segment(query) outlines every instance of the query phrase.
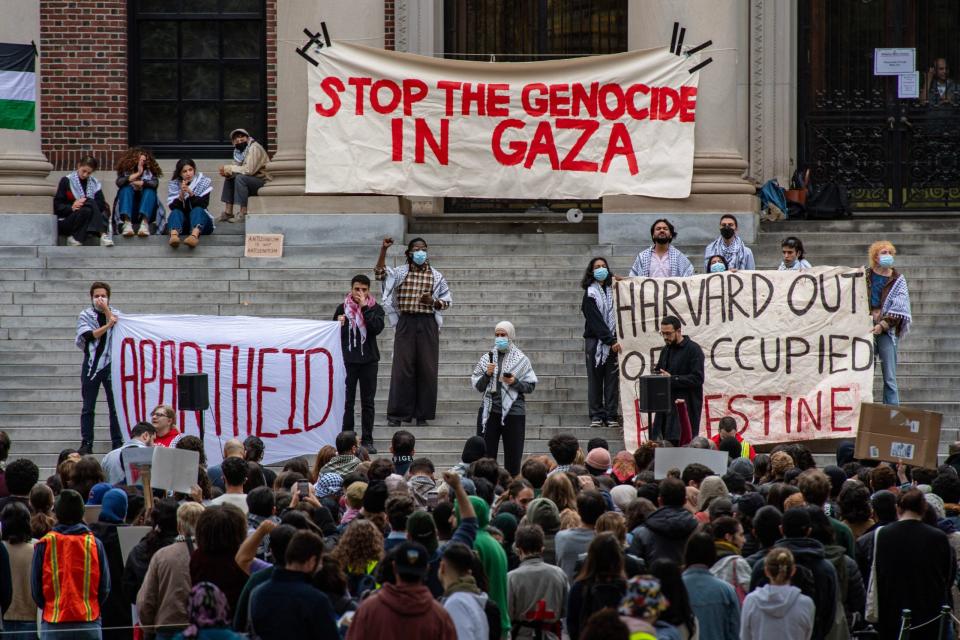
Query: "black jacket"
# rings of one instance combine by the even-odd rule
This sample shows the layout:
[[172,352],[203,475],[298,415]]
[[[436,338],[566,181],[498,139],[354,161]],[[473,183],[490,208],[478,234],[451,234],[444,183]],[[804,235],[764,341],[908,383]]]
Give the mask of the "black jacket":
[[[686,335],[679,344],[664,348],[659,354],[658,365],[660,370],[669,372],[672,400],[683,399],[686,403],[689,414],[693,438],[698,435],[703,398],[704,368],[704,355],[700,346]],[[657,412],[654,422],[654,432],[659,431],[664,439],[673,441],[680,440],[680,425],[675,406],[672,406],[669,414]]]
[[689,537],[699,524],[696,518],[683,507],[665,506],[656,510],[646,519],[645,523],[634,530],[629,552],[645,561],[648,567],[655,559],[664,558],[683,564],[683,550]]
[[595,300],[588,295],[587,291],[584,291],[581,307],[581,311],[585,319],[584,338],[593,338],[606,345],[612,345],[616,343],[616,335],[608,328],[604,319]]
[[[70,183],[68,178],[65,176],[60,179],[54,198],[54,213],[59,218],[64,218],[69,216],[72,212],[72,208],[75,198],[70,188]],[[99,212],[103,214],[109,214],[110,211],[101,188],[96,194],[93,201]],[[85,181],[81,181],[81,185],[85,185]]]
[[[107,598],[101,607],[102,627],[129,627],[132,623],[131,608],[128,600],[124,597],[123,589],[119,586],[122,582],[124,566],[117,530],[118,526],[125,526],[101,522],[97,522],[90,525],[91,530],[96,538],[100,540],[105,552],[110,573],[111,584],[118,586],[111,588]],[[103,631],[103,639],[108,640],[114,638],[118,640],[125,639],[130,635],[118,630]]]
[[[380,355],[376,337],[383,331],[385,324],[385,313],[381,305],[377,303],[370,307],[365,307],[363,311],[367,332],[366,340],[361,349],[360,345],[354,345],[351,349],[350,340],[350,331],[349,322],[345,322],[341,329],[341,340],[343,357],[346,364],[364,364],[380,361]],[[335,321],[344,313],[344,306],[342,302],[337,308],[333,317]]]
[[338,638],[336,614],[328,597],[321,591],[312,586],[306,574],[277,567],[270,578],[251,592],[249,618],[256,635],[264,640],[295,638]]

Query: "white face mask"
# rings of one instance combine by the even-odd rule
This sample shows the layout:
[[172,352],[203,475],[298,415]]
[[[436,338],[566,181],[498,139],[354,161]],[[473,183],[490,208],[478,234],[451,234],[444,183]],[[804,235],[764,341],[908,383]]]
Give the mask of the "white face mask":
[[106,296],[99,295],[93,297],[93,306],[96,307],[98,302],[104,305],[109,305],[109,298]]

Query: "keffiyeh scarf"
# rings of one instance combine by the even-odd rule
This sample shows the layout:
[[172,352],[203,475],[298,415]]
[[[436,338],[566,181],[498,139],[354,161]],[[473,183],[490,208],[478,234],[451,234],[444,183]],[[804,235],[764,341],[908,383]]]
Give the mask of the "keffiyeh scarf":
[[86,198],[93,199],[97,192],[101,190],[101,183],[92,175],[87,178],[86,190],[83,186],[79,177],[78,173],[75,171],[67,175],[71,191],[75,199]]
[[[611,333],[615,333],[615,322],[614,305],[612,292],[609,287],[604,287],[601,283],[594,281],[589,287],[587,291],[587,296],[594,300],[607,326]],[[595,366],[598,367],[604,364],[610,353],[610,346],[602,343],[598,341],[595,357]]]
[[[409,273],[410,268],[408,263],[395,268],[387,268],[386,277],[382,285],[382,305],[391,325],[395,327],[399,320],[399,315],[394,298],[397,286],[404,281]],[[445,302],[449,305],[452,301],[449,286],[444,276],[436,269],[431,267],[433,282],[433,289],[432,294],[435,299]],[[443,320],[441,311],[435,310],[434,315],[438,325],[442,326]]]
[[[212,181],[201,172],[197,172],[189,186],[195,197],[202,197],[210,193],[213,189]],[[181,180],[171,180],[168,184],[167,204],[170,205],[176,201],[181,199]]]
[[731,243],[727,245],[722,236],[718,236],[713,243],[708,246],[705,252],[707,262],[712,255],[720,255],[726,260],[727,264],[730,269],[740,269],[744,267],[744,246],[743,242],[739,236],[734,236]]
[[899,330],[896,334],[897,338],[902,338],[908,333],[910,325],[912,321],[911,308],[908,289],[904,276],[899,274],[887,296],[882,306],[881,313],[881,317],[894,317],[900,319]]
[[[363,354],[363,346],[366,342],[367,332],[363,310],[354,300],[352,294],[347,293],[343,303],[345,315],[349,324],[348,334],[349,336],[348,345],[348,349],[353,350],[355,346],[359,346],[361,355]],[[366,308],[373,308],[376,303],[373,295],[368,294]]]
[[[113,329],[109,329],[102,337],[87,342],[83,336],[87,332],[100,328],[97,310],[91,306],[83,310],[78,317],[75,341],[76,346],[84,351],[84,355],[88,365],[88,377],[92,379],[95,375],[105,368],[110,366],[111,358],[111,342]],[[97,349],[101,340],[105,340],[106,344],[98,360],[97,356]],[[119,315],[119,311],[111,307],[111,312],[115,315]]]
[[237,149],[234,147],[232,155],[234,162],[238,165],[242,165],[252,145],[255,141],[253,137],[248,137],[248,141],[246,145],[242,151]]
[[[485,431],[487,421],[490,415],[493,402],[492,394],[496,393],[498,377],[506,373],[511,373],[516,381],[532,384],[537,384],[537,379],[531,364],[527,357],[512,341],[508,350],[503,356],[498,350],[494,349],[492,362],[495,366],[495,375],[491,376],[483,397],[482,423]],[[501,420],[504,425],[510,408],[520,395],[513,385],[501,384]],[[475,387],[486,373],[487,366],[491,363],[490,351],[483,355],[475,366],[472,376],[472,383]],[[500,362],[502,357],[502,367]]]
[[[670,277],[685,277],[694,275],[694,268],[687,257],[677,249],[670,245],[668,252],[668,258],[670,266]],[[630,276],[640,276],[649,277],[650,273],[650,265],[654,247],[652,246],[638,255],[630,271]]]

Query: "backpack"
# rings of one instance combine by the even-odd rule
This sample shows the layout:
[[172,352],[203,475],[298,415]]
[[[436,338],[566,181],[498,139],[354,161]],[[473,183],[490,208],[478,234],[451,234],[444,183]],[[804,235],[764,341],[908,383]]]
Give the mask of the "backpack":
[[761,188],[759,193],[761,204],[761,209],[767,208],[771,204],[777,207],[781,212],[788,212],[788,205],[784,189],[778,183],[776,179],[769,179]]
[[586,622],[592,614],[605,608],[617,608],[625,593],[625,583],[621,581],[588,583],[585,587],[582,598],[583,602],[580,611],[581,626],[585,626]]
[[500,610],[497,604],[490,598],[488,598],[484,607],[484,613],[488,623],[489,633],[488,640],[500,640],[502,637],[502,628]]

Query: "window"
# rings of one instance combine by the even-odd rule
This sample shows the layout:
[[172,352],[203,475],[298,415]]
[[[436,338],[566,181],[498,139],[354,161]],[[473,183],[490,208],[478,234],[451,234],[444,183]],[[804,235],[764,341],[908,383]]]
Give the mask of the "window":
[[[627,0],[444,0],[444,51],[447,58],[488,60],[494,55],[497,62],[520,62],[622,52],[627,51]],[[563,212],[572,207],[587,211],[601,211],[601,200],[579,201],[543,201],[495,199],[445,198],[445,212],[521,212],[534,213]]]
[[261,140],[265,137],[266,108],[265,5],[264,0],[130,0],[129,57],[130,143],[152,147],[159,156],[178,156],[185,153],[222,155],[232,129],[242,127]]

